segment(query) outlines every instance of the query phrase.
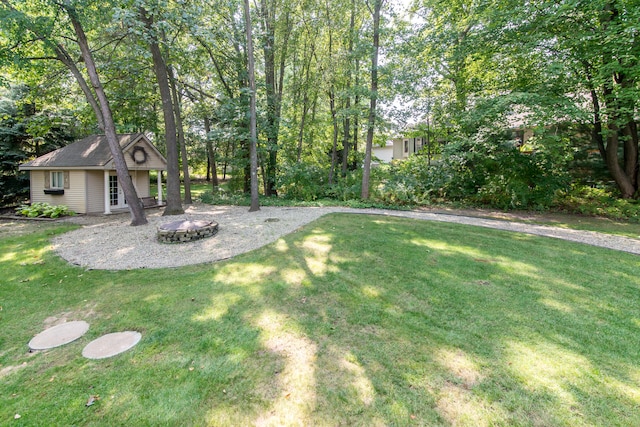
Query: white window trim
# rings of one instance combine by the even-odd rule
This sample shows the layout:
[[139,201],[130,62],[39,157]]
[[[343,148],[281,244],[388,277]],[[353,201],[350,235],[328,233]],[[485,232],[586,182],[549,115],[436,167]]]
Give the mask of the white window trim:
[[[50,188],[53,189],[64,189],[64,172],[62,171],[51,171],[50,174]],[[54,176],[56,176],[60,178],[61,179],[55,179]]]

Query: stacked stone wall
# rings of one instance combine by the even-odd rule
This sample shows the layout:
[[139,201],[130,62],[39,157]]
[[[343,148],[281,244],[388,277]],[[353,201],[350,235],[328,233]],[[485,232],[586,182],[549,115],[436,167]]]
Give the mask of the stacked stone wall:
[[184,243],[210,237],[214,236],[218,231],[218,223],[214,222],[200,221],[179,221],[173,223],[165,224],[159,227],[157,231],[157,237],[159,242],[172,244],[175,243]]

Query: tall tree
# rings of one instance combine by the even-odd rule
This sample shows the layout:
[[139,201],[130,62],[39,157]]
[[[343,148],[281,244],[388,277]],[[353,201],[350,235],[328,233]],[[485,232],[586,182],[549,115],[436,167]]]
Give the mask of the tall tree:
[[110,147],[119,182],[129,205],[132,218],[131,225],[142,225],[147,223],[142,202],[138,197],[126,164],[119,142],[110,106],[99,77],[93,57],[83,28],[75,8],[67,2],[62,6],[66,11],[70,19],[77,37],[77,42],[82,54],[85,65],[99,104],[104,126],[105,135]]
[[257,124],[256,91],[254,57],[253,41],[251,23],[251,18],[249,0],[243,0],[246,34],[246,39],[248,63],[248,73],[250,97],[250,105],[249,109],[250,121],[250,148],[251,204],[249,212],[260,211],[258,188],[258,179],[257,172],[258,168],[257,143]]
[[[265,181],[265,196],[277,196],[276,180],[277,166],[277,155],[279,148],[278,142],[281,114],[282,95],[284,88],[284,78],[289,39],[291,28],[290,14],[284,5],[277,5],[277,0],[260,0],[260,21],[262,25],[262,42],[264,61],[264,73],[266,97],[266,128],[267,142],[266,149],[268,154]],[[276,46],[276,28],[279,18],[283,19],[282,41],[280,45]],[[278,9],[285,9],[283,18],[277,15]],[[280,59],[279,64],[276,64],[278,52]]]
[[181,201],[180,190],[180,179],[178,149],[177,135],[173,103],[168,77],[167,67],[160,48],[153,17],[143,6],[139,6],[139,17],[144,24],[147,31],[147,42],[153,58],[153,66],[161,98],[165,129],[165,133],[167,165],[167,205],[163,215],[176,215],[184,213]]
[[368,120],[367,125],[367,137],[366,141],[362,183],[361,198],[365,200],[369,198],[370,184],[370,174],[372,150],[373,141],[376,118],[376,111],[378,92],[378,63],[380,40],[380,27],[381,9],[385,0],[374,0],[373,10],[368,2],[367,4],[372,14],[373,20],[373,44],[371,58],[371,74],[370,103]]

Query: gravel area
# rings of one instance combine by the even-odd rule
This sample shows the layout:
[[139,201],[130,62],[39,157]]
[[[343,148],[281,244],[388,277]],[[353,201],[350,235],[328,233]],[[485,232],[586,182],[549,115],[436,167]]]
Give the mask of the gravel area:
[[[388,215],[417,219],[465,224],[563,239],[632,253],[640,255],[640,240],[593,232],[466,216],[419,211],[393,211],[377,209],[356,209],[336,207],[314,208],[286,207],[262,207],[259,212],[249,213],[247,207],[229,206],[215,206],[196,204],[187,207],[184,215],[162,216],[160,211],[148,211],[147,218],[149,223],[143,226],[131,227],[129,213],[107,216],[86,216],[69,219],[69,221],[81,224],[81,228],[53,238],[53,249],[68,262],[90,269],[121,270],[126,269],[175,267],[224,260],[269,244],[328,213],[337,212]],[[161,244],[156,239],[157,226],[177,220],[196,220],[215,221],[219,223],[219,233],[213,237],[182,244]]]

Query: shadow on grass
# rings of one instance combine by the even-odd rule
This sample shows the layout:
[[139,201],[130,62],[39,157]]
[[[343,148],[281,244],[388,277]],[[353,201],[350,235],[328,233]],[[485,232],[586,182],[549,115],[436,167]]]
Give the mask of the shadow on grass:
[[[638,257],[554,240],[464,226],[388,218],[334,214],[325,217],[265,248],[224,263],[168,270],[117,272],[86,271],[66,266],[52,254],[43,253],[44,264],[19,268],[27,255],[6,259],[0,263],[11,279],[0,295],[4,304],[18,294],[31,296],[17,299],[18,319],[5,309],[6,327],[0,334],[0,368],[22,367],[4,374],[5,391],[0,398],[0,420],[21,412],[23,419],[86,424],[253,425],[630,425],[639,424],[640,382],[638,339]],[[85,317],[92,325],[87,337],[67,347],[29,356],[22,345],[41,329],[43,318],[62,315]],[[128,329],[141,330],[144,340],[132,351],[106,361],[88,361],[78,356],[83,345],[104,333]],[[15,251],[22,255],[45,244],[39,239]],[[101,395],[97,404],[87,410],[84,405],[87,395]],[[39,404],[31,404],[35,388]]]

